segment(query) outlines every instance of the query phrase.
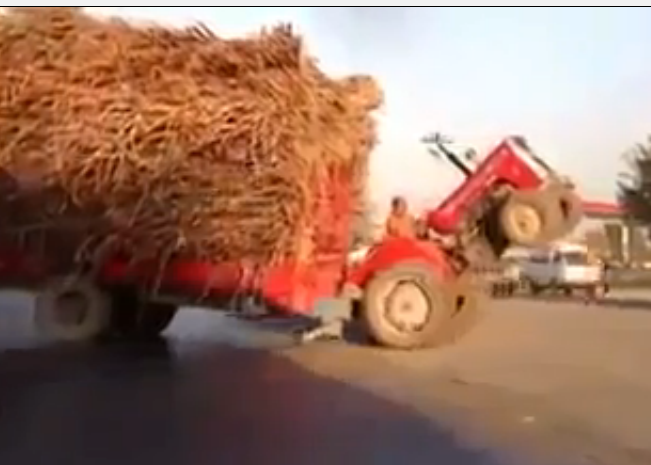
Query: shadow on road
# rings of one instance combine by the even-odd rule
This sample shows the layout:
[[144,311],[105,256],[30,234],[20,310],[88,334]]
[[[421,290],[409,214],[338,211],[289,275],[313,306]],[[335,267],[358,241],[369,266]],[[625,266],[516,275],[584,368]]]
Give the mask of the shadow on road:
[[494,464],[484,453],[467,450],[458,445],[452,436],[415,412],[336,381],[318,377],[279,355],[260,350],[238,349],[215,345],[182,356],[165,341],[150,345],[88,348],[55,347],[6,351],[0,357],[0,461],[3,465],[176,464],[182,465],[219,464],[391,464]]

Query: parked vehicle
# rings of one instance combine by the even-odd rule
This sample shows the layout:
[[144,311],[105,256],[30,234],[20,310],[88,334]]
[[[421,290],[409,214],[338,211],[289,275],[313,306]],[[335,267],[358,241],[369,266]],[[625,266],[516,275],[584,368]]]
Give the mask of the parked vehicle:
[[533,250],[527,260],[523,263],[522,276],[531,291],[535,295],[547,290],[561,291],[570,296],[575,290],[594,291],[600,291],[604,284],[604,267],[599,261],[591,260],[587,248],[583,245],[562,243],[549,247]]

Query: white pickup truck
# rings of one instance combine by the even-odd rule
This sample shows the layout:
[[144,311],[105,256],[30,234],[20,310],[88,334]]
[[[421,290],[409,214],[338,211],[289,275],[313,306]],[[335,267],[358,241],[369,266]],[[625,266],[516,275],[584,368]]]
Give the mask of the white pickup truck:
[[578,289],[594,291],[601,293],[605,292],[605,283],[603,266],[598,262],[590,261],[586,247],[576,244],[561,243],[552,245],[546,249],[532,250],[528,257],[522,262],[521,277],[534,295],[546,290],[559,290],[571,295],[574,290]]

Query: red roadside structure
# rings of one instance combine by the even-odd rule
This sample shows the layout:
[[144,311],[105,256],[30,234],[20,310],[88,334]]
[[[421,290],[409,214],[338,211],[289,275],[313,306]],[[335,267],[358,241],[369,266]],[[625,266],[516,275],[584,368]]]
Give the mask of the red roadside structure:
[[583,201],[583,209],[586,216],[590,218],[601,218],[606,219],[610,218],[617,219],[623,219],[625,215],[625,208],[621,205],[615,202],[593,201]]
[[597,201],[583,201],[584,218],[581,225],[575,230],[575,234],[584,237],[591,232],[600,232],[605,235],[613,259],[623,264],[634,266],[642,266],[651,261],[651,237],[648,227],[640,224],[627,216],[625,207],[615,202]]

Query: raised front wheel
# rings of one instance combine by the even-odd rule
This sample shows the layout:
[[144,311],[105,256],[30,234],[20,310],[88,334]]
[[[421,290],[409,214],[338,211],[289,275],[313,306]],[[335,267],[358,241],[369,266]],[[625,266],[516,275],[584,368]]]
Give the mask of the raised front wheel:
[[570,189],[561,185],[552,185],[542,190],[513,192],[506,200],[500,211],[499,224],[504,235],[513,245],[528,246],[533,246],[559,239],[572,231],[578,224],[582,217],[582,207],[580,198]]
[[414,349],[436,345],[438,336],[452,312],[449,296],[442,284],[426,265],[411,264],[407,265],[398,265],[377,275],[367,286],[361,311],[361,320],[372,339],[384,346],[402,349]]
[[547,208],[542,202],[537,193],[515,193],[504,204],[500,212],[500,223],[503,233],[510,242],[519,245],[533,245],[541,240],[544,232],[547,213]]
[[37,296],[35,303],[34,316],[34,322],[38,331],[46,337],[65,342],[79,342],[92,340],[102,335],[110,325],[111,308],[108,296],[92,282],[83,278],[72,276],[54,279],[49,282]]

